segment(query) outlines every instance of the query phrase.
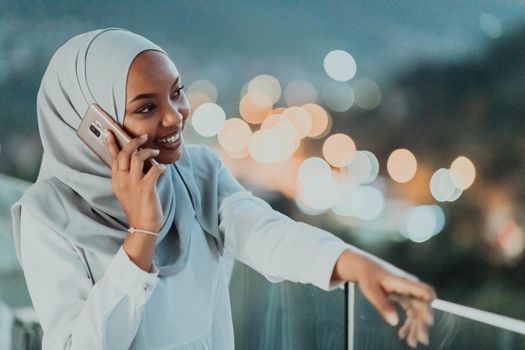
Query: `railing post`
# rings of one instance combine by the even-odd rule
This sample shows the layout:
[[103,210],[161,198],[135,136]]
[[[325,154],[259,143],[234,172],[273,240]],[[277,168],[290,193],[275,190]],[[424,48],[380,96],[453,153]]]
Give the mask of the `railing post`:
[[355,308],[355,283],[346,283],[345,286],[345,350],[354,350],[354,328],[355,324],[354,320]]

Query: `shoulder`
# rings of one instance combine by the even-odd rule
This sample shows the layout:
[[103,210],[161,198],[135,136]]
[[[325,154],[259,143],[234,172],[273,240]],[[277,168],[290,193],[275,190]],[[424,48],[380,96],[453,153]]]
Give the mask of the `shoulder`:
[[211,161],[213,162],[220,161],[220,157],[216,151],[207,145],[192,144],[190,145],[186,145],[188,153],[193,162],[198,161]]
[[28,210],[33,214],[34,218],[48,222],[52,222],[56,225],[62,225],[67,219],[66,207],[64,202],[70,197],[74,195],[74,191],[70,188],[66,186],[56,179],[44,179],[37,182],[30,186],[17,204],[24,208],[23,212],[27,212]]
[[191,161],[192,166],[196,171],[203,170],[207,170],[207,171],[220,168],[221,164],[221,160],[219,154],[214,150],[210,147],[205,145],[187,145],[187,152]]

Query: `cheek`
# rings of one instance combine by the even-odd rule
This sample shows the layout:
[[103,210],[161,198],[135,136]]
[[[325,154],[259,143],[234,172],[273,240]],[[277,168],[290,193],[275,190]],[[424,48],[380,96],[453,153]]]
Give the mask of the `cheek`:
[[150,136],[154,135],[155,128],[152,122],[144,119],[140,120],[132,117],[129,117],[124,119],[124,131],[132,138],[138,137],[142,135],[148,133]]

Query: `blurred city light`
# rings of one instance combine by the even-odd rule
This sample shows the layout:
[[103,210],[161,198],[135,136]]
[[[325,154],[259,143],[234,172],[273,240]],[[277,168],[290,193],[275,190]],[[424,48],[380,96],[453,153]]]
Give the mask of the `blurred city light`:
[[252,134],[252,132],[248,124],[243,120],[239,118],[231,118],[227,119],[223,127],[218,134],[218,141],[225,151],[229,153],[235,153],[240,152],[245,149],[248,145],[249,140]]
[[462,190],[457,188],[453,183],[450,174],[450,169],[440,168],[432,176],[430,182],[430,190],[432,195],[437,201],[442,202],[448,201],[450,202],[454,201],[458,199],[462,193]]
[[312,126],[312,122],[310,114],[305,110],[300,107],[294,106],[289,108],[288,108],[283,112],[283,116],[286,116],[291,122],[297,130],[300,138],[304,138],[310,133]]
[[326,55],[324,59],[324,68],[327,74],[333,79],[337,81],[347,81],[354,77],[356,73],[356,62],[350,53],[343,50],[333,50]]
[[473,183],[475,179],[476,175],[476,170],[474,164],[467,158],[463,156],[460,156],[453,161],[450,167],[450,174],[451,180],[455,187],[459,189],[464,190],[470,187]]
[[293,153],[294,149],[294,144],[292,140],[272,130],[259,130],[251,135],[248,145],[248,150],[253,159],[262,163],[282,163],[289,159]]
[[340,133],[329,136],[324,142],[322,150],[324,158],[326,159],[328,163],[335,167],[344,167],[351,163],[355,156],[356,150],[356,146],[353,140],[347,135]]
[[331,170],[330,166],[324,159],[317,157],[311,157],[304,160],[301,164],[298,171],[298,182],[303,184],[312,177],[329,176],[331,175]]
[[288,106],[296,106],[305,104],[309,103],[313,103],[317,102],[318,98],[318,94],[317,90],[314,85],[307,81],[302,79],[298,79],[289,83],[285,89],[284,94],[284,100]]
[[373,153],[363,150],[361,150],[356,152],[355,156],[351,163],[344,167],[340,169],[341,174],[347,179],[355,183],[360,184],[367,184],[373,182],[376,178],[379,172],[379,163],[377,159]]
[[355,216],[362,220],[371,221],[377,219],[382,213],[384,209],[385,205],[385,199],[383,193],[378,189],[374,187],[370,186],[358,186],[358,188],[354,198],[355,204]]
[[215,136],[222,128],[226,120],[226,116],[224,111],[221,107],[214,103],[209,102],[201,105],[193,112],[192,116],[191,123],[195,131],[202,136],[208,137]]
[[442,209],[436,205],[420,205],[405,210],[400,219],[399,226],[400,231],[403,236],[413,241],[418,243],[426,241],[443,230],[445,222],[445,215]]
[[205,103],[211,102],[215,102],[206,94],[202,92],[195,92],[193,93],[188,93],[187,96],[188,100],[189,100],[192,111],[194,111],[201,105]]
[[307,178],[303,183],[300,189],[304,203],[310,208],[321,210],[329,209],[335,202],[337,198],[337,187],[330,173],[322,175]]
[[342,112],[346,111],[351,108],[355,101],[354,94],[352,87],[346,83],[340,82],[330,82],[326,84],[323,90],[323,100],[326,105],[332,110],[338,112]]
[[409,150],[405,149],[398,149],[393,151],[389,157],[387,163],[387,169],[389,174],[394,181],[401,183],[405,183],[409,181],[413,178],[416,173],[417,169],[417,161],[415,157]]
[[519,256],[524,252],[525,248],[525,235],[522,229],[518,226],[514,220],[508,220],[502,227],[498,232],[496,237],[498,244],[506,258],[513,259]]
[[204,94],[209,97],[210,101],[215,103],[217,101],[218,93],[216,86],[210,81],[208,80],[198,80],[194,82],[188,87],[187,92],[189,95],[196,94]]
[[270,75],[264,74],[263,75],[259,75],[252,79],[249,83],[247,87],[248,92],[257,92],[262,93],[268,96],[274,105],[280,99],[281,95],[281,87],[279,81],[274,77]]
[[239,106],[239,110],[241,115],[243,119],[249,123],[254,124],[260,124],[265,118],[272,110],[273,106],[271,99],[267,95],[260,92],[249,92],[242,97]]
[[358,185],[348,181],[338,184],[337,192],[338,196],[334,204],[332,205],[331,210],[336,214],[340,216],[348,217],[355,216],[356,212],[356,208],[362,203],[358,203],[357,199]]
[[352,84],[352,88],[354,93],[355,101],[355,105],[363,109],[371,110],[377,107],[381,103],[382,95],[381,90],[378,84],[374,81],[370,79],[366,78],[362,78],[357,80]]
[[500,37],[502,33],[502,28],[500,20],[494,15],[490,13],[482,13],[480,16],[480,25],[483,32],[489,37],[494,39]]
[[320,138],[325,136],[331,129],[332,121],[330,115],[319,105],[312,103],[301,105],[303,109],[309,113],[312,125],[310,131],[307,136],[311,138]]

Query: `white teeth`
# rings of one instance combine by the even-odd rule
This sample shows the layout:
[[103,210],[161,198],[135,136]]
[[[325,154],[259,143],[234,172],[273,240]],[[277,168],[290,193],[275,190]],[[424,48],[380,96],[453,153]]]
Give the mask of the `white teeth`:
[[159,139],[158,142],[163,143],[172,143],[176,141],[180,138],[180,133],[177,133],[172,136],[167,138]]

